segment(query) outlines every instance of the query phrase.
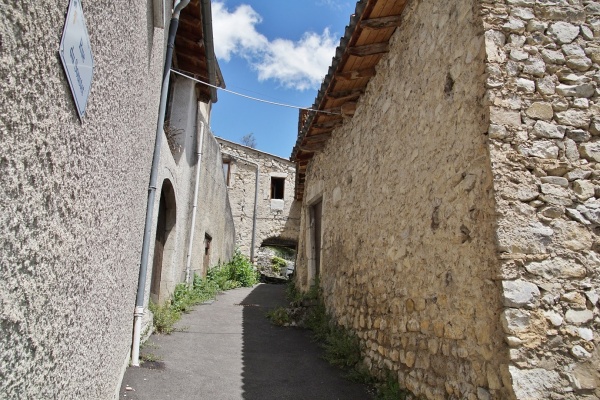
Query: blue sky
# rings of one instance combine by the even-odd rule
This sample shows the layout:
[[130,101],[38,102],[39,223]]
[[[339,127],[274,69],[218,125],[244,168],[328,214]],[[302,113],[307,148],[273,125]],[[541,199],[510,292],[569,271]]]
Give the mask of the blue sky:
[[[356,4],[349,0],[304,0],[300,1],[284,0],[217,0],[212,3],[215,50],[228,90],[271,101],[306,107],[312,106],[322,80],[326,74],[337,46]],[[253,133],[257,143],[256,149],[288,158],[295,143],[297,135],[298,110],[261,103],[219,91],[218,101],[213,108],[210,126],[216,135],[238,143],[245,134]]]

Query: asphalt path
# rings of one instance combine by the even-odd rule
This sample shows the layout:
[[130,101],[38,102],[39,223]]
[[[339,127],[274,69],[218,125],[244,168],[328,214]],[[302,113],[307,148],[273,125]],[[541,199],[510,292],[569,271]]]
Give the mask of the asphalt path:
[[119,399],[146,400],[185,399],[218,400],[361,400],[374,399],[367,386],[347,381],[343,376],[343,371],[330,365],[321,358],[322,350],[310,338],[310,332],[299,328],[273,326],[265,316],[267,311],[285,304],[284,285],[260,284],[252,288],[240,288],[220,294],[212,304],[198,306],[194,311],[185,315],[177,325],[181,330],[168,335],[152,335],[142,350],[142,354],[156,361],[146,362],[140,367],[129,367],[125,374],[119,395]]

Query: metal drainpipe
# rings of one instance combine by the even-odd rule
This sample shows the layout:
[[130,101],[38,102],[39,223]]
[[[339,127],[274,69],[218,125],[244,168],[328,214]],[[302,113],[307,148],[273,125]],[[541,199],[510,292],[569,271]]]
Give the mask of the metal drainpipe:
[[185,278],[186,284],[190,284],[191,266],[191,259],[193,247],[193,243],[196,219],[198,199],[198,195],[202,155],[202,154],[205,125],[202,121],[201,124],[196,154],[197,155],[196,174],[195,181],[191,224],[189,236],[189,241],[186,265],[186,276]]
[[254,254],[256,234],[257,207],[258,199],[259,177],[259,165],[256,163],[240,157],[235,157],[236,160],[240,160],[253,165],[256,167],[255,184],[255,194],[253,216],[252,232],[251,243],[251,249],[250,260],[253,264],[254,260]]
[[167,102],[167,95],[169,86],[170,68],[172,61],[175,38],[179,23],[179,18],[181,10],[189,4],[190,0],[180,0],[175,4],[169,27],[169,32],[164,65],[157,125],[156,129],[155,142],[148,194],[147,207],[139,275],[136,300],[136,304],[134,312],[134,324],[131,362],[132,366],[139,366],[139,353],[141,330],[141,323],[144,312],[144,300],[150,242],[152,227],[152,220],[157,184],[160,156]]

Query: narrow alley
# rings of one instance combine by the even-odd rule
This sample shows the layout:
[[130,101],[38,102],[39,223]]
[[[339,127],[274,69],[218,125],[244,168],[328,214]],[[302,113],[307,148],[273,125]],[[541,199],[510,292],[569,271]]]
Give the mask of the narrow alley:
[[141,367],[129,367],[124,376],[119,398],[136,400],[189,399],[231,400],[238,399],[265,399],[362,400],[374,398],[367,387],[344,379],[342,370],[332,366],[320,358],[321,350],[316,343],[311,341],[309,331],[297,328],[285,328],[272,325],[265,315],[269,310],[285,304],[284,285],[259,284],[253,288],[241,288],[221,293],[212,304],[202,305],[183,317],[177,326],[181,330],[169,335],[153,335],[147,342],[141,354],[148,359]]

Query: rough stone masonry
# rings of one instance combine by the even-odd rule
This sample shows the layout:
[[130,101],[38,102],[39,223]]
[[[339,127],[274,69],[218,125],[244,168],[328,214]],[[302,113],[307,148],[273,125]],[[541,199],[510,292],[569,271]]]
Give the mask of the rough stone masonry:
[[335,130],[325,148],[313,158],[307,170],[297,268],[299,284],[306,289],[315,277],[311,265],[314,259],[309,212],[311,205],[322,200],[321,282],[327,306],[341,324],[357,332],[364,347],[366,365],[376,374],[394,371],[402,385],[429,399],[596,399],[600,397],[598,339],[599,316],[600,214],[600,2],[578,0],[488,0],[449,2],[426,0],[409,2],[400,25],[390,42],[390,49],[360,100],[354,117]]
[[510,0],[505,2],[483,2],[481,10],[485,32],[487,63],[486,97],[490,104],[489,149],[494,177],[495,200],[498,219],[497,237],[501,261],[500,277],[502,284],[504,310],[502,316],[503,329],[509,346],[510,372],[517,398],[598,398],[599,392],[598,317],[600,206],[600,112],[599,96],[600,70],[600,3],[591,1],[554,1]]

